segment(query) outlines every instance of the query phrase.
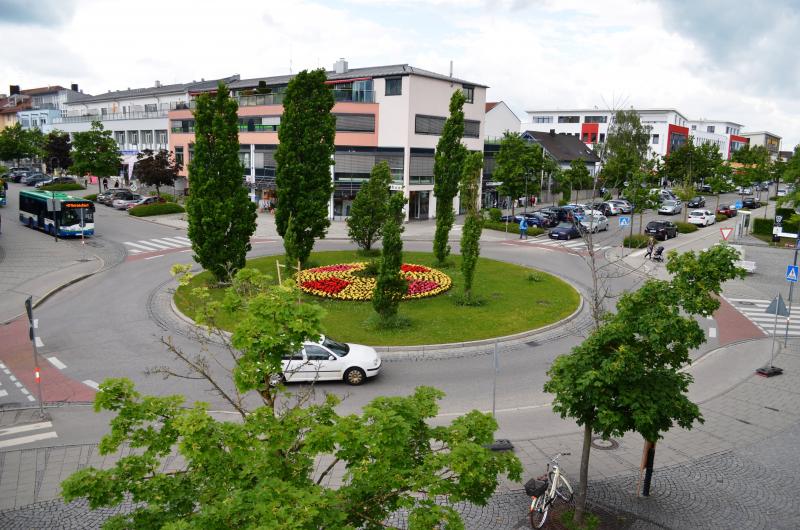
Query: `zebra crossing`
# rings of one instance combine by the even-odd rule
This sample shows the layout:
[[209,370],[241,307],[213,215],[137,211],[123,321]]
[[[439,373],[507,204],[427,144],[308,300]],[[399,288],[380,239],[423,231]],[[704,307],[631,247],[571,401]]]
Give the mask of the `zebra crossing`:
[[58,436],[50,421],[43,421],[43,422],[24,424],[4,427],[0,427],[0,450],[10,447],[36,442],[47,439],[57,438]]
[[[558,248],[576,251],[585,251],[589,249],[585,240],[581,238],[570,240],[543,239],[524,239],[519,241],[520,243],[541,246],[547,248]],[[612,247],[609,245],[602,245],[594,244],[594,252],[603,251]]]
[[127,241],[123,243],[127,248],[129,254],[138,254],[168,250],[191,248],[191,242],[187,237],[181,236],[154,238],[146,240],[132,241]]
[[[765,312],[772,300],[750,299],[737,299],[727,298],[728,302],[735,308],[755,324],[768,335],[772,336],[776,320],[774,314],[769,314]],[[794,306],[789,319],[788,336],[800,336],[800,308]],[[782,336],[786,333],[787,325],[787,317],[777,316],[777,335]]]

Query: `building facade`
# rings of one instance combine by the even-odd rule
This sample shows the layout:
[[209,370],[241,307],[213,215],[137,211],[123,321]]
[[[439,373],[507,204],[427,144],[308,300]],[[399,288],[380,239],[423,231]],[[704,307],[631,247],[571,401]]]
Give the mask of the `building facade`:
[[70,90],[58,85],[18,91],[23,95],[30,96],[28,108],[17,113],[17,120],[23,129],[40,129],[45,135],[58,127],[54,126],[66,111],[67,105],[90,97],[79,92],[77,84],[72,84]]
[[743,126],[734,122],[715,120],[702,120],[690,120],[690,134],[693,138],[695,145],[708,144],[714,144],[718,146],[724,160],[730,160],[733,153],[740,149],[749,143],[749,139],[742,135],[741,130]]
[[489,141],[501,139],[506,132],[519,133],[521,129],[521,121],[511,109],[503,101],[486,103],[485,108],[486,112],[485,121],[485,139]]
[[762,146],[766,148],[769,153],[771,158],[773,161],[778,159],[780,151],[782,137],[767,131],[760,131],[756,132],[751,132],[743,133],[742,136],[748,139],[751,147],[758,146]]
[[[436,206],[433,194],[433,165],[435,149],[449,112],[449,101],[454,90],[462,90],[466,97],[464,143],[470,151],[483,151],[486,86],[402,64],[350,69],[346,61],[340,59],[327,75],[336,102],[332,111],[336,118],[335,154],[332,175],[334,187],[329,213],[332,218],[342,218],[349,215],[353,199],[376,163],[387,161],[394,177],[393,190],[404,194],[407,199],[406,218],[411,220],[432,218]],[[285,89],[292,76],[277,76],[233,81],[227,85],[238,102],[240,158],[245,169],[244,177],[253,192],[253,198],[273,199],[275,195],[275,160]],[[190,98],[188,108],[169,109],[169,146],[187,166],[192,157],[194,138],[193,103]],[[204,90],[193,90],[189,95],[193,98]]]

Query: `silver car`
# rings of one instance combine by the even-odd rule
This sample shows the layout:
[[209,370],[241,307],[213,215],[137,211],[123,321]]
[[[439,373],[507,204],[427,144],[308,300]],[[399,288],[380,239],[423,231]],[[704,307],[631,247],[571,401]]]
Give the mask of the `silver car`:
[[662,203],[658,211],[659,214],[674,215],[680,213],[682,210],[682,206],[680,202],[675,200],[666,200],[662,202]]

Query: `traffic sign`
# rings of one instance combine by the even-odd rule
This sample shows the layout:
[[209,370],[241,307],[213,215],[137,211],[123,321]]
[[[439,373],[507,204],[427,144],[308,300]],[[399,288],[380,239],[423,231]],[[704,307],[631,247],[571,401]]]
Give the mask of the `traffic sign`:
[[780,215],[776,215],[774,219],[774,223],[775,225],[780,226],[782,223],[782,219],[784,218]]
[[765,313],[780,316],[787,317],[791,316],[780,293],[776,298],[774,298],[768,307],[765,311]]
[[131,184],[129,187],[129,188],[132,192],[136,192],[138,189],[138,185],[137,187],[136,183],[131,183]]
[[619,222],[619,226],[629,226],[630,224],[630,217],[625,216],[621,216],[618,218]]
[[786,273],[786,280],[790,282],[798,282],[798,277],[800,273],[798,271],[799,267],[796,265],[788,265]]
[[738,201],[735,203],[735,207],[738,211],[738,209],[742,209],[742,201]]
[[733,228],[727,227],[725,228],[720,228],[720,231],[723,238],[723,240],[727,241],[730,235],[733,231]]

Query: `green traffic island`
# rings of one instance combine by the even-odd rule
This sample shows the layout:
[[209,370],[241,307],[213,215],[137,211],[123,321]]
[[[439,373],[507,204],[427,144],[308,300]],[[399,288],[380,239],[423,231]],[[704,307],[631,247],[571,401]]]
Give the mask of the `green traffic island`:
[[77,183],[59,183],[57,184],[45,185],[38,188],[44,191],[55,191],[57,192],[68,191],[85,190],[85,187]]
[[[462,305],[458,303],[463,290],[463,281],[460,269],[461,255],[452,255],[448,267],[438,267],[432,252],[405,252],[403,260],[408,277],[419,281],[414,288],[417,293],[429,288],[425,282],[445,283],[436,274],[446,275],[451,281],[449,288],[434,295],[404,300],[400,305],[399,314],[408,321],[409,326],[392,329],[383,329],[373,325],[375,312],[370,301],[343,300],[302,293],[303,301],[318,303],[327,311],[323,321],[324,330],[337,340],[379,346],[389,346],[456,343],[494,338],[537,329],[562,320],[572,314],[580,305],[580,296],[572,286],[555,276],[533,269],[485,258],[479,258],[473,286],[473,296],[483,303],[475,305]],[[304,270],[320,267],[333,269],[364,263],[343,274],[369,276],[369,262],[374,258],[358,251],[313,252]],[[194,277],[188,285],[179,287],[173,298],[179,311],[192,318],[200,304],[192,290],[196,287],[209,287],[212,299],[222,300],[225,288],[219,286],[209,272],[202,272]],[[277,284],[277,264],[284,265],[284,255],[274,255],[248,260],[247,266],[268,273]],[[238,320],[237,314],[223,310],[216,316],[222,328],[230,331]],[[287,268],[280,267],[282,279],[287,279]]]
[[128,210],[129,214],[136,217],[143,217],[178,213],[182,213],[185,211],[184,207],[176,203],[168,202],[164,203],[157,203],[137,206]]
[[[499,221],[484,220],[482,228],[491,230],[511,233],[519,235],[519,223],[506,223]],[[544,229],[537,227],[529,227],[527,229],[527,235],[530,237],[534,237],[545,233]]]

